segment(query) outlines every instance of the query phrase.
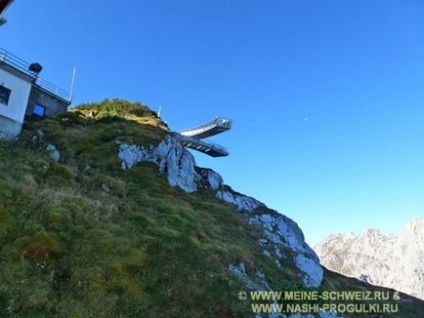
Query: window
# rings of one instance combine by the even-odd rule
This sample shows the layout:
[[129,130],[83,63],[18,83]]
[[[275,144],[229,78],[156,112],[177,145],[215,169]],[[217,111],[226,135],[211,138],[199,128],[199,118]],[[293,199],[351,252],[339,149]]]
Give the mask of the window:
[[35,104],[33,110],[33,114],[38,116],[43,117],[45,116],[45,110],[46,110],[44,106],[37,104]]
[[0,85],[0,104],[8,105],[9,100],[11,92],[11,90],[5,87]]

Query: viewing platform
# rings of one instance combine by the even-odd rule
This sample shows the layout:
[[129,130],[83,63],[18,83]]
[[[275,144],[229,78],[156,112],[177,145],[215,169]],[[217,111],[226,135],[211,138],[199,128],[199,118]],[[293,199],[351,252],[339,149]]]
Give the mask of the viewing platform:
[[229,155],[229,151],[221,145],[209,141],[201,140],[204,138],[219,134],[227,131],[231,129],[232,125],[232,120],[218,117],[205,124],[191,129],[185,130],[179,133],[174,133],[176,137],[182,145],[186,147],[206,154],[213,157],[221,157]]
[[218,117],[209,122],[203,125],[190,129],[180,132],[181,135],[195,138],[199,139],[209,137],[226,131],[230,130],[232,126],[232,122],[231,120],[219,117]]
[[219,157],[228,156],[229,154],[228,150],[221,146],[215,143],[194,138],[185,136],[178,133],[174,133],[177,139],[184,147],[190,148],[194,150],[199,151],[213,157]]

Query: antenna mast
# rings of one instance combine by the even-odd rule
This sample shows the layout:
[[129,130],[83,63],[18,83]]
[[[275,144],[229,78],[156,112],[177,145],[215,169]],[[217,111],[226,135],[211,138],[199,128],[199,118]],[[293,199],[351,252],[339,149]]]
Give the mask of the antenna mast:
[[72,78],[71,83],[70,92],[69,101],[72,101],[73,97],[74,86],[76,74],[76,67],[74,67],[73,70]]

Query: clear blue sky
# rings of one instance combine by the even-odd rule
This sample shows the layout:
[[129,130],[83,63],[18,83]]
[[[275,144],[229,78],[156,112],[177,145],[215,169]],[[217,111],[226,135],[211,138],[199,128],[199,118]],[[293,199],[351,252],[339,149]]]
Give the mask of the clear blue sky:
[[223,175],[225,182],[236,190],[254,197],[294,219],[304,231],[307,241],[313,245],[329,234],[349,231],[360,232],[371,226],[387,232],[399,231],[410,218],[424,216],[424,1],[358,0],[179,0],[119,1],[45,0],[33,1],[15,0],[5,17],[10,21],[0,29],[0,46],[30,62],[40,62],[44,67],[41,76],[65,88],[69,87],[73,65],[78,69],[74,104],[117,97],[145,103],[156,111],[161,104],[163,117],[173,129],[180,130],[202,123],[216,116],[226,116],[234,120],[233,130],[213,139],[232,151],[228,158],[212,159],[200,154],[195,156],[199,165],[213,168]]

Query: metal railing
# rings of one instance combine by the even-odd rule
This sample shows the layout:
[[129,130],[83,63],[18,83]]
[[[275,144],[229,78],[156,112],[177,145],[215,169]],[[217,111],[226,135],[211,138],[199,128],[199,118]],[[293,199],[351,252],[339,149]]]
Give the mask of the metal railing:
[[32,78],[33,84],[50,93],[55,95],[68,102],[71,102],[72,98],[70,93],[64,90],[42,78],[41,78],[35,73],[29,70],[30,64],[16,56],[5,50],[0,48],[0,64],[4,64],[15,69],[20,72],[29,77]]
[[[228,119],[226,119],[219,117],[217,117],[205,124],[194,128],[185,130],[180,132],[183,135],[192,137],[196,138],[196,136],[213,129],[216,127],[221,128],[227,130],[231,129],[232,121]],[[213,134],[212,132],[211,135]]]
[[209,141],[202,140],[195,138],[182,135],[179,133],[174,132],[174,136],[181,142],[187,146],[190,144],[192,144],[194,149],[201,151],[207,154],[211,150],[219,153],[223,156],[228,156],[229,152],[226,148],[216,143]]

